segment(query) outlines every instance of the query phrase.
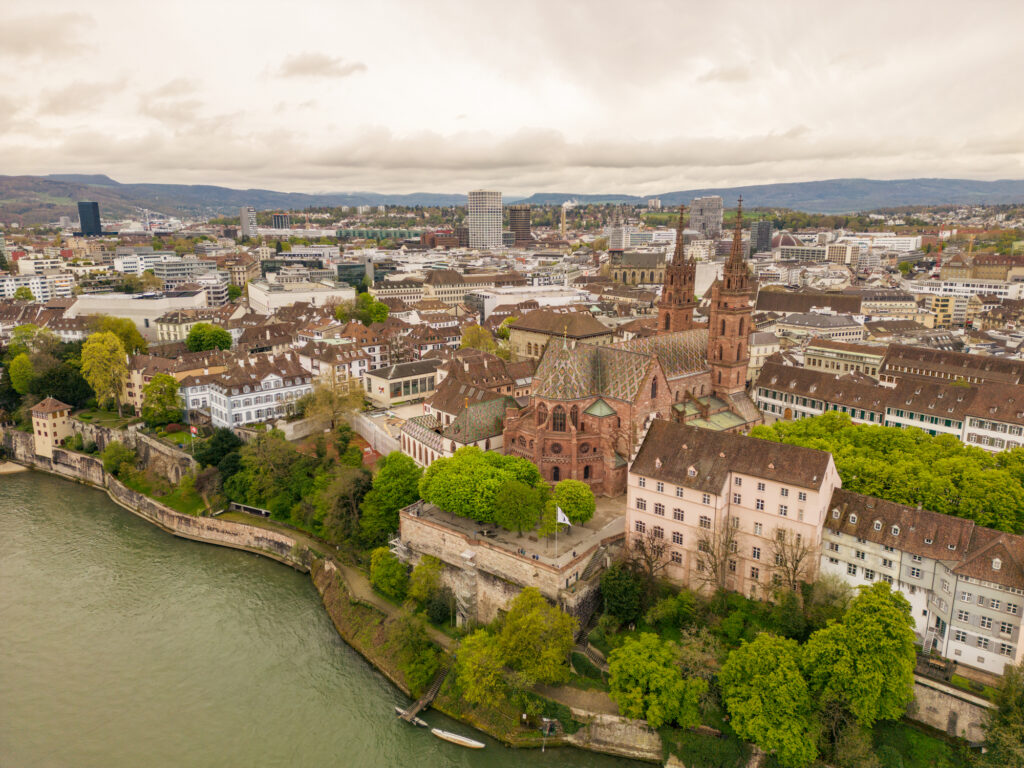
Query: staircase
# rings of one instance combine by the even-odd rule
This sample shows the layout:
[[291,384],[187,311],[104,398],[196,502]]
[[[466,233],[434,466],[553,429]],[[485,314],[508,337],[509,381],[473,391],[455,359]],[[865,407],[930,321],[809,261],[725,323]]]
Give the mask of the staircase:
[[446,677],[450,670],[451,662],[446,662],[437,675],[426,693],[418,700],[414,706],[403,713],[401,717],[404,721],[411,722],[424,709],[428,707],[436,697]]
[[607,549],[607,545],[601,545],[597,549],[580,576],[580,580],[584,582],[588,580],[596,571],[601,565],[603,557]]

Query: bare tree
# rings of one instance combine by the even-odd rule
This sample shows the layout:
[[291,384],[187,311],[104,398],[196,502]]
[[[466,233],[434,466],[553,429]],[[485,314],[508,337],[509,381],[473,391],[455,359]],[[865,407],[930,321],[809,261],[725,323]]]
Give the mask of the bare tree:
[[648,592],[652,591],[657,575],[669,564],[668,555],[669,545],[662,528],[655,526],[643,533],[638,532],[631,534],[627,556],[630,565],[633,570],[642,574],[646,578]]
[[779,526],[775,530],[769,552],[773,585],[783,586],[794,592],[799,590],[801,582],[805,582],[816,561],[817,551],[810,541],[799,534]]
[[714,590],[725,590],[729,573],[735,573],[736,539],[737,527],[727,522],[714,528],[702,528],[698,536],[698,544],[696,558],[698,579]]

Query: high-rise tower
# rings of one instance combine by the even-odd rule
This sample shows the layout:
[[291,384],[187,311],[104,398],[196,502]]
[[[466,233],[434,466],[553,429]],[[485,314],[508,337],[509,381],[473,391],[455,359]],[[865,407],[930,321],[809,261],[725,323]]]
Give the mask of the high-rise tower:
[[531,230],[530,207],[528,204],[508,205],[509,217],[509,228],[514,235],[515,245],[521,245],[529,244],[532,240]]
[[469,248],[502,248],[502,196],[500,191],[475,190],[468,193],[467,212],[467,222],[469,233]]
[[742,236],[742,196],[738,206],[731,253],[724,267],[722,278],[715,283],[712,289],[709,323],[708,348],[708,358],[711,369],[713,390],[717,396],[726,396],[744,391],[749,360],[749,338],[751,319],[751,285],[750,274],[745,260]]
[[245,206],[240,208],[240,236],[255,239],[257,236],[257,220],[255,207],[250,206]]
[[102,232],[98,202],[78,202],[78,207],[80,222],[80,228],[83,236],[100,236]]
[[659,311],[657,328],[659,332],[672,332],[691,329],[693,325],[693,316],[695,305],[695,290],[696,264],[693,258],[685,258],[684,227],[684,219],[685,205],[680,205],[674,254],[671,264],[666,265],[664,283],[658,306]]

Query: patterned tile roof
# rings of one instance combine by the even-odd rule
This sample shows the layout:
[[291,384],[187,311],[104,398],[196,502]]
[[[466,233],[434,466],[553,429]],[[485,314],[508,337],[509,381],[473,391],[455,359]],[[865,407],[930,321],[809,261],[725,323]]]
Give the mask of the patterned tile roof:
[[667,378],[672,379],[679,376],[708,369],[707,354],[708,332],[707,328],[702,328],[643,337],[639,337],[615,344],[616,348],[649,355],[657,355]]
[[579,344],[572,346],[564,337],[554,337],[547,346],[534,377],[534,394],[543,398],[574,400],[597,395],[627,401],[634,400],[653,360],[650,356],[616,347]]
[[465,444],[472,443],[490,437],[494,437],[502,433],[504,424],[505,411],[506,407],[518,407],[514,399],[510,397],[500,398],[470,405],[470,407],[463,410],[443,431],[444,437]]

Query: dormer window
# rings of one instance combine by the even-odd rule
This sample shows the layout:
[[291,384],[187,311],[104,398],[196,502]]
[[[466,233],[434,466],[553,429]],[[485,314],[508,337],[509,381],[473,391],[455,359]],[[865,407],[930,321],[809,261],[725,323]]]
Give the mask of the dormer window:
[[956,550],[956,544],[952,544],[952,543],[948,545],[947,545],[949,550],[954,551]]
[[899,526],[892,526],[891,531],[892,535],[894,536],[898,536],[900,532],[900,530]]
[[691,467],[688,467],[687,473],[689,477],[694,477],[697,475],[697,471],[695,467],[693,466],[689,466]]
[[850,514],[849,519],[850,524],[855,524],[857,521],[857,515],[855,514]]
[[881,531],[882,527],[882,525],[881,521],[876,520],[873,524],[873,529],[876,531]]
[[834,519],[839,519],[841,514],[839,509],[838,508],[833,510],[833,515],[832,515]]
[[927,537],[923,540],[925,544],[929,545],[933,544],[933,538]]
[[1001,560],[998,558],[993,558],[992,563],[992,570],[1001,570]]

